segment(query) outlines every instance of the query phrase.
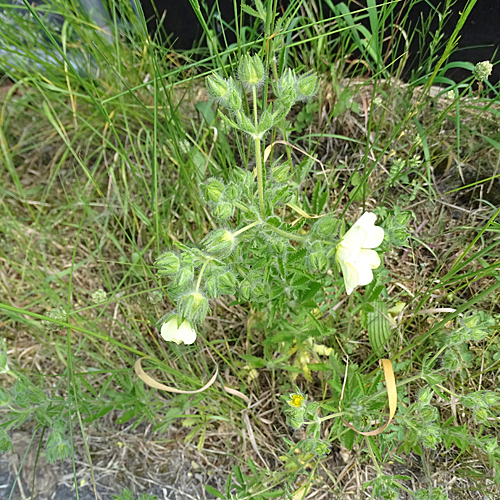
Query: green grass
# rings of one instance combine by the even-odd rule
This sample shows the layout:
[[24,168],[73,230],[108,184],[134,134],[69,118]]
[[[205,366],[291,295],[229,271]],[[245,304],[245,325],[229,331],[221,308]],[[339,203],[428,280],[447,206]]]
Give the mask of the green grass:
[[[417,478],[430,484],[433,471],[442,474],[442,483],[461,499],[459,487],[495,498],[499,487],[489,480],[498,474],[499,451],[485,452],[487,438],[498,436],[498,399],[488,406],[461,397],[496,390],[500,352],[498,336],[499,260],[499,153],[497,87],[468,80],[456,84],[445,77],[461,25],[447,42],[437,32],[420,70],[405,84],[398,80],[405,68],[405,50],[415,29],[406,32],[408,20],[397,16],[397,1],[355,9],[331,4],[334,16],[326,19],[320,2],[292,1],[277,26],[276,1],[264,2],[262,20],[236,10],[236,25],[222,27],[237,34],[239,42],[227,48],[224,35],[214,36],[212,11],[192,0],[209,46],[178,54],[147,35],[144,16],[135,17],[127,1],[113,1],[111,38],[105,38],[67,2],[57,1],[49,8],[67,19],[61,31],[50,24],[41,8],[4,6],[7,16],[1,18],[2,48],[9,51],[1,57],[0,159],[2,171],[0,214],[1,245],[0,318],[10,371],[2,376],[2,427],[10,436],[16,428],[32,434],[31,450],[53,462],[64,457],[78,470],[75,453],[91,467],[100,460],[92,439],[99,427],[113,448],[127,424],[137,437],[151,423],[155,443],[166,450],[183,447],[187,455],[195,449],[223,471],[213,483],[221,492],[228,470],[235,465],[232,487],[241,498],[266,498],[282,489],[302,499],[310,491],[332,491],[338,497],[363,494],[350,481],[360,469],[371,480],[379,478],[367,491],[387,499],[394,484],[384,483],[384,474],[408,474],[414,454],[420,455]],[[315,306],[289,317],[275,318],[248,301],[216,300],[195,344],[186,347],[164,342],[156,329],[160,318],[173,307],[167,282],[156,276],[153,261],[176,242],[196,245],[216,224],[197,185],[212,176],[228,181],[233,170],[255,166],[244,135],[230,132],[216,115],[204,88],[204,77],[215,71],[232,76],[242,53],[260,51],[274,76],[288,66],[300,72],[313,68],[321,77],[317,102],[297,119],[300,107],[292,109],[289,129],[268,134],[266,143],[282,138],[322,160],[324,171],[292,147],[281,151],[293,160],[297,199],[304,211],[320,215],[334,210],[351,222],[364,210],[377,210],[380,217],[395,208],[412,212],[409,249],[386,248],[383,270],[373,285],[347,298],[336,270],[320,279],[325,293]],[[385,391],[377,366],[377,342],[394,363],[400,403],[394,424],[382,435],[364,441],[338,419],[324,419],[322,431],[335,448],[324,460],[295,445],[306,436],[289,431],[278,395],[294,392],[294,384],[323,407],[323,416],[337,412],[346,352],[351,360],[343,407],[361,406],[367,411],[357,422],[359,426],[387,411]],[[138,381],[132,366],[141,356],[151,356],[148,373],[170,386],[198,390],[219,367],[218,384],[196,395],[158,393]],[[426,445],[418,428],[426,411],[439,413],[427,426],[437,428],[436,441]],[[415,406],[420,388],[433,387],[433,406]],[[449,344],[449,338],[462,327],[482,338]],[[220,390],[223,384],[253,397],[249,408],[242,398]],[[95,304],[91,295],[101,288],[107,292],[105,300]],[[409,498],[414,489],[410,481],[397,478]],[[385,291],[374,309],[371,298],[382,284]],[[0,433],[0,443],[8,449],[8,438]],[[160,289],[164,295],[159,303],[153,294]],[[293,211],[287,214],[290,223],[299,217]],[[438,46],[445,46],[445,56],[437,56]]]

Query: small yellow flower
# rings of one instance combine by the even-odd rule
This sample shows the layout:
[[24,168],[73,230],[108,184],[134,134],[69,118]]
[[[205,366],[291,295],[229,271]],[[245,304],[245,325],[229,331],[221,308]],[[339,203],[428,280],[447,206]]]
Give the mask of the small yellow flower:
[[301,407],[303,403],[305,398],[300,394],[290,394],[291,400],[289,401],[288,402],[289,405],[296,408],[300,408]]

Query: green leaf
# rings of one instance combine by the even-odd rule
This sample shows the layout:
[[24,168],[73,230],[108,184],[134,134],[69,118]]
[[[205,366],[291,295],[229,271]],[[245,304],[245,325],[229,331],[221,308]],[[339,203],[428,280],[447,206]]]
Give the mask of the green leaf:
[[322,287],[322,283],[318,282],[310,282],[308,288],[301,295],[301,302],[305,302],[314,298],[316,294]]
[[0,428],[0,453],[5,453],[9,451],[13,448],[13,444],[11,439],[4,428]]
[[205,121],[208,126],[212,125],[215,119],[215,113],[212,108],[211,103],[210,101],[206,102],[202,101],[195,104],[195,108],[203,117]]
[[225,499],[226,497],[221,493],[217,490],[211,486],[207,484],[205,484],[205,488],[208,493],[216,497],[217,498]]
[[355,187],[356,187],[362,184],[363,177],[360,173],[356,172],[352,175],[351,180],[351,185]]
[[241,354],[240,357],[249,363],[250,366],[254,368],[257,367],[257,368],[264,367],[266,364],[265,360],[261,358],[251,355],[247,355]]
[[139,406],[128,410],[120,417],[116,420],[116,423],[121,424],[128,422],[130,420],[135,417],[144,410]]
[[372,303],[374,308],[373,312],[367,312],[367,327],[369,339],[372,349],[377,356],[383,356],[385,346],[391,335],[391,325],[387,317],[388,317],[387,307],[382,300],[378,299]]

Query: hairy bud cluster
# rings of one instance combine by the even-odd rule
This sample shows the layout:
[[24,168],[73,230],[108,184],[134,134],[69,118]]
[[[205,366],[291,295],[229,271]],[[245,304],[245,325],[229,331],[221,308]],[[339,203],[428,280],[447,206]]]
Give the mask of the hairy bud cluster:
[[[264,84],[267,74],[263,61],[259,56],[246,54],[240,61],[238,69],[238,82],[231,77],[226,79],[216,74],[208,76],[206,81],[209,94],[221,104],[230,111],[230,116],[220,113],[221,117],[228,126],[246,133],[255,139],[260,139],[288,113],[295,102],[308,100],[314,96],[318,88],[318,76],[311,71],[297,77],[291,69],[286,69],[280,79],[275,83],[274,91],[277,98],[274,105],[270,104],[265,107],[258,119],[252,114],[248,116],[243,107],[243,89],[252,92],[252,98],[256,99],[256,90]],[[229,207],[217,208],[219,218],[228,217]],[[256,102],[253,107],[258,107]]]
[[200,186],[205,195],[206,200],[212,205],[212,214],[218,219],[226,219],[232,216],[234,212],[234,202],[239,198],[240,190],[237,185],[233,183],[226,185],[219,181],[213,178],[212,178]]
[[216,74],[214,74],[207,77],[206,82],[208,91],[211,96],[224,106],[236,113],[242,108],[242,95],[240,85],[232,77],[225,79]]
[[286,69],[277,83],[275,87],[275,93],[280,103],[285,109],[289,110],[296,102],[309,100],[317,93],[319,84],[317,75],[313,72],[309,72],[298,76],[296,76],[294,71],[290,69]]

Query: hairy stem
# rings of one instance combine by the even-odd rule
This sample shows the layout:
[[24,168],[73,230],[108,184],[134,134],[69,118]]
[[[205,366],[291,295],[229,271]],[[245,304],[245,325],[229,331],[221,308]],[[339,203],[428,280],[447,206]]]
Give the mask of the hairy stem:
[[248,230],[257,225],[262,223],[262,221],[260,220],[258,220],[242,228],[234,233],[233,232],[233,236],[236,236]]
[[202,267],[198,276],[195,292],[198,292],[201,284],[201,280],[205,270],[211,260],[212,259],[207,259],[204,263]]
[[264,181],[263,176],[264,174],[262,166],[261,151],[261,140],[257,138],[256,137],[255,141],[256,167],[257,171],[258,191],[261,216],[265,218],[264,193]]
[[257,91],[255,86],[253,86],[253,105],[254,111],[255,133],[254,139],[255,149],[255,154],[257,174],[258,188],[260,211],[263,218],[265,216],[264,195],[264,174],[262,166],[261,149],[261,141],[260,137],[257,137],[258,124],[257,101]]
[[267,227],[272,230],[272,231],[285,237],[291,240],[300,241],[304,241],[308,238],[291,233],[275,227],[269,224],[268,223]]

